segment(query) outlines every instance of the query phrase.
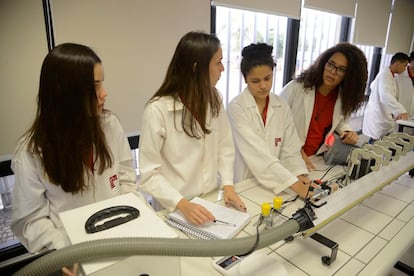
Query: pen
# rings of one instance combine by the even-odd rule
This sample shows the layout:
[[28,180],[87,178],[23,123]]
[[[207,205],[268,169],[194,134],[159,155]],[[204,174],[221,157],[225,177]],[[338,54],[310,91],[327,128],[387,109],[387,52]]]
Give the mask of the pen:
[[218,221],[217,219],[212,222],[216,223],[220,223],[228,225],[235,227],[238,225],[231,223],[225,221],[219,220]]

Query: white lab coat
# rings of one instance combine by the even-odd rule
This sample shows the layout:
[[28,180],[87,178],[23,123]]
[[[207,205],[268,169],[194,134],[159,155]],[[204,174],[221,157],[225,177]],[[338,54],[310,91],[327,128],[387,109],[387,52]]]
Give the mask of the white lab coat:
[[414,116],[414,86],[410,77],[408,73],[408,69],[405,70],[405,71],[400,74],[396,74],[395,78],[397,85],[398,97],[397,95],[398,100],[403,106],[410,116]]
[[394,117],[395,117],[402,113],[406,113],[405,108],[401,105],[396,98],[397,94],[397,86],[394,78],[389,68],[387,67],[379,72],[370,86],[371,92],[364,114],[363,123],[363,134],[368,136],[374,139],[378,139],[382,136],[393,131],[394,125]]
[[[45,247],[49,249],[59,249],[71,245],[59,217],[60,212],[86,205],[132,191],[139,195],[137,191],[135,170],[132,166],[132,157],[127,138],[118,120],[115,115],[108,113],[103,120],[103,128],[108,146],[111,151],[113,162],[112,167],[104,171],[102,175],[89,172],[89,189],[81,193],[73,195],[64,191],[60,187],[51,183],[45,174],[39,156],[28,149],[27,139],[20,140],[13,157],[12,168],[15,174],[15,184],[13,192],[13,203],[11,227],[18,240],[31,252],[35,252]],[[96,169],[100,164],[95,164]]]
[[228,107],[228,112],[236,147],[235,168],[235,183],[253,177],[260,183],[268,188],[272,189],[276,195],[298,181],[297,175],[308,174],[308,171],[300,153],[301,144],[297,134],[289,107],[284,100],[273,94],[269,94],[269,102],[267,114],[266,125],[264,125],[254,98],[247,88],[242,93],[232,100]]
[[[226,114],[222,105],[218,118],[208,118],[208,128],[211,132],[200,139],[189,137],[182,128],[181,124],[183,104],[179,102],[174,102],[173,97],[162,97],[147,104],[142,119],[142,126],[140,138],[140,152],[139,159],[141,180],[139,187],[145,192],[150,194],[162,205],[170,211],[174,210],[179,201],[183,198],[191,198],[211,191],[219,187],[219,183],[225,185],[233,185],[233,177],[234,147],[230,128]],[[219,175],[221,181],[217,180]]]
[[[298,134],[303,146],[306,140],[312,116],[315,99],[315,86],[311,89],[306,89],[302,83],[292,80],[286,85],[282,89],[280,96],[285,99],[290,107]],[[352,129],[348,123],[348,118],[345,118],[342,113],[342,105],[339,94],[334,107],[332,126],[325,138],[334,132],[341,133],[344,131],[352,131]],[[315,154],[319,154],[327,150],[327,146],[324,143]]]

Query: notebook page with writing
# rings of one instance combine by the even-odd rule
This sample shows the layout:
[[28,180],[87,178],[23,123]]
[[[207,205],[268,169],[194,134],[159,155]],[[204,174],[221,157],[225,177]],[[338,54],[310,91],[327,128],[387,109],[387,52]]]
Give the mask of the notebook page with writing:
[[250,221],[250,217],[248,213],[241,212],[197,197],[196,197],[190,201],[199,204],[203,206],[210,211],[217,220],[227,222],[228,224],[217,222],[218,223],[211,222],[200,226],[189,223],[181,212],[177,210],[168,214],[167,217],[167,223],[177,228],[194,237],[204,239],[230,239],[237,235]]

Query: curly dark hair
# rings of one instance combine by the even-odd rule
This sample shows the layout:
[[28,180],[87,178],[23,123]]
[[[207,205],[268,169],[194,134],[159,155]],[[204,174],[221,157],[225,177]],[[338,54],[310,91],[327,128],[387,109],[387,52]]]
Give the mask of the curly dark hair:
[[350,116],[352,112],[356,111],[363,104],[365,97],[364,95],[367,83],[368,74],[367,67],[367,60],[364,53],[356,46],[350,43],[342,42],[324,51],[310,67],[302,72],[299,76],[296,77],[296,80],[303,83],[305,88],[311,89],[312,87],[319,88],[323,83],[323,75],[326,62],[336,53],[342,53],[347,58],[348,62],[347,71],[342,82],[339,85],[341,89],[339,91],[339,96],[342,102],[342,114],[346,117]]

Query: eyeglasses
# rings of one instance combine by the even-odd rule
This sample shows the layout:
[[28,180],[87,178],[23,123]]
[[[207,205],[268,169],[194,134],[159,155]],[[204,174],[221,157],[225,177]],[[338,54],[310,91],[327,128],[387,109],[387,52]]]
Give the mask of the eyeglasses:
[[333,62],[329,61],[327,61],[325,65],[325,68],[330,71],[330,72],[335,73],[339,76],[344,76],[346,74],[347,70],[347,68],[342,66],[336,66]]

